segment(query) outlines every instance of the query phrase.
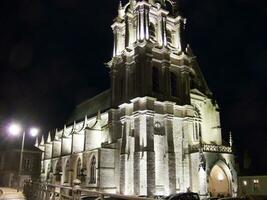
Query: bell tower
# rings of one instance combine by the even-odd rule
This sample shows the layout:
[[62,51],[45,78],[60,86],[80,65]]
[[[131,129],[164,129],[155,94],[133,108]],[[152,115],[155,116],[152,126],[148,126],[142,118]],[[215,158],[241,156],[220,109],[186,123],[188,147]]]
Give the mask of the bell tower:
[[197,87],[199,91],[207,95],[211,94],[203,77],[189,46],[186,46],[183,37],[184,28],[187,20],[181,16],[178,10],[178,6],[174,0],[130,0],[126,5],[119,4],[118,15],[111,26],[114,34],[114,40],[113,57],[109,63],[112,93],[112,105],[116,106],[122,103],[125,103],[136,97],[151,96],[163,101],[170,101],[175,102],[180,105],[190,104],[190,89]]

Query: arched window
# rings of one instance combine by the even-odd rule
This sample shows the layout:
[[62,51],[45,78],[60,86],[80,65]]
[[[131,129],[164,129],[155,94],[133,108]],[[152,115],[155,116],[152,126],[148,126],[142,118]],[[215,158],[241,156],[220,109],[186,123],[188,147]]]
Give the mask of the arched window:
[[69,158],[66,162],[65,166],[64,177],[64,183],[69,183],[69,173],[70,167]]
[[159,69],[157,67],[153,67],[152,70],[152,83],[153,91],[158,93],[159,92],[160,92],[159,77]]
[[91,159],[90,166],[90,175],[89,184],[95,184],[96,182],[96,159],[94,155]]
[[156,40],[156,34],[155,25],[152,23],[150,23],[149,26],[149,36],[152,40]]
[[51,164],[52,163],[48,163],[47,170],[47,180],[50,180],[50,175],[52,171]]
[[76,171],[76,176],[77,178],[81,176],[82,175],[81,171],[82,169],[82,165],[80,157],[77,162]]
[[61,181],[62,169],[61,160],[58,160],[56,166],[55,171],[55,175],[54,173],[57,182],[60,182]]
[[172,45],[172,34],[170,30],[167,30],[166,33],[167,43],[168,45]]
[[165,1],[165,5],[166,5],[165,9],[170,12],[168,13],[172,15],[173,13],[173,7],[172,3],[169,2],[171,1]]
[[177,87],[177,77],[175,73],[173,72],[171,72],[170,75],[170,80],[171,92],[171,96],[177,97],[178,96]]

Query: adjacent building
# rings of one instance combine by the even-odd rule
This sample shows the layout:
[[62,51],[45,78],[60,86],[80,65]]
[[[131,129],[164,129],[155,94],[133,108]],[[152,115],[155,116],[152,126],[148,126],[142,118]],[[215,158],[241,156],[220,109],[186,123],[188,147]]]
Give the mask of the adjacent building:
[[43,153],[41,176],[43,181],[59,184],[71,185],[74,179],[81,179],[83,187],[93,190],[132,195],[166,195],[190,190],[198,193],[202,196],[216,196],[220,194],[232,196],[237,195],[237,178],[231,136],[228,143],[222,140],[219,107],[206,82],[195,57],[190,47],[183,38],[186,19],[180,15],[179,4],[172,0],[130,0],[126,5],[119,4],[118,15],[111,26],[114,34],[114,41],[113,56],[107,66],[110,71],[110,89],[79,105],[71,117],[71,123],[51,134],[36,145]]
[[239,176],[238,179],[238,195],[243,196],[267,196],[267,176],[265,175],[266,176],[260,175],[262,176]]
[[[39,180],[40,176],[41,162],[42,151],[35,147],[26,147],[23,152],[23,155],[22,166],[20,174],[19,174],[19,165],[21,152],[20,149],[14,148],[13,148],[6,150],[1,150],[0,153],[0,186],[10,187],[14,187],[14,188],[18,186],[18,181],[20,180],[20,186],[23,186],[24,181],[29,180],[35,180],[33,181]],[[19,179],[19,175],[20,175],[20,179]]]

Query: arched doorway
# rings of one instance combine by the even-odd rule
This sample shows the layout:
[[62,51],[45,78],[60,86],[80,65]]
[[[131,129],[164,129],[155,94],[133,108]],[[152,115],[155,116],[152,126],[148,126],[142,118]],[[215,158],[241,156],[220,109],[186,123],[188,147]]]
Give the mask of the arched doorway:
[[231,183],[230,172],[228,168],[227,167],[216,164],[212,169],[210,173],[209,180],[209,191],[211,196],[214,197],[221,197],[232,196],[231,187]]

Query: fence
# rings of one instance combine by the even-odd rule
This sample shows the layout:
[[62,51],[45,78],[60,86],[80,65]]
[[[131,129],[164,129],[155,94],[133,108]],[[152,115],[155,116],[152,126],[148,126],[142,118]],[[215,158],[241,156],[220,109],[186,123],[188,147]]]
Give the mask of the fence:
[[24,193],[26,197],[27,200],[81,200],[83,196],[84,197],[86,196],[91,197],[94,199],[100,200],[104,200],[106,197],[110,197],[114,200],[115,199],[121,199],[142,200],[152,200],[152,198],[140,197],[115,194],[93,191],[83,188],[82,188],[78,185],[73,186],[73,187],[43,183],[39,183],[27,182],[24,186]]

